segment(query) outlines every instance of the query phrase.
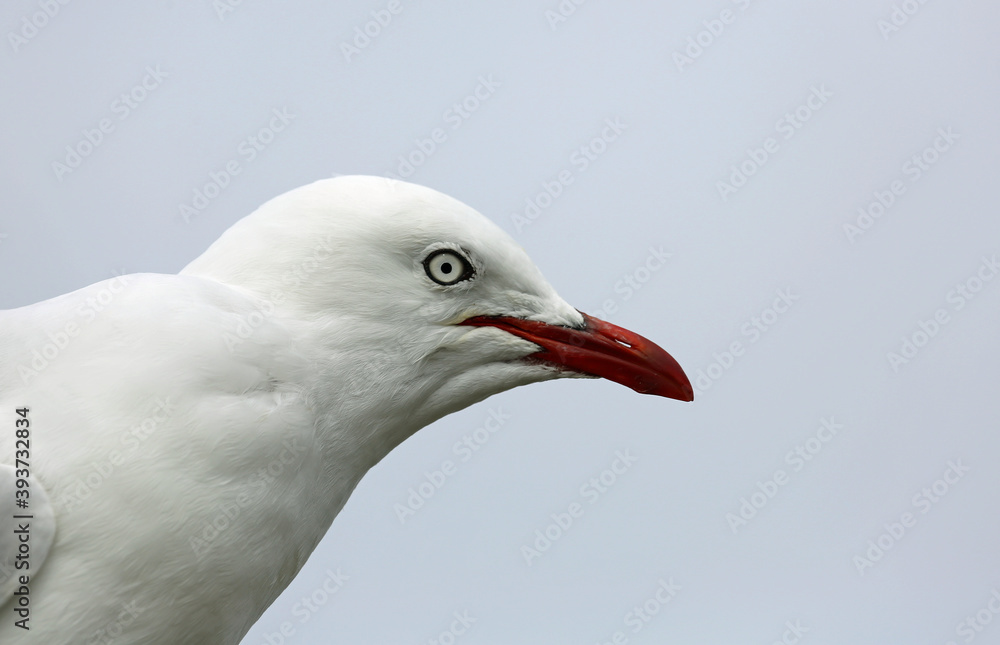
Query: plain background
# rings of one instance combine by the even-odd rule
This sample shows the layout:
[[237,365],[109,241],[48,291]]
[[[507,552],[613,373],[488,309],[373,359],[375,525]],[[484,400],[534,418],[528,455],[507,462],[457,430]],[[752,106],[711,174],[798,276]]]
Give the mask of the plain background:
[[[706,643],[996,643],[1000,556],[998,405],[1000,284],[987,266],[1000,250],[996,194],[1000,136],[1000,4],[980,1],[854,0],[813,3],[772,0],[696,2],[409,2],[323,2],[67,3],[16,0],[0,9],[0,235],[1,307],[24,306],[124,272],[177,272],[239,218],[288,189],[334,174],[394,174],[454,195],[514,234],[566,300],[658,341],[703,385],[693,405],[645,396],[605,381],[559,381],[507,392],[421,430],[368,474],[302,572],[247,636],[243,643],[607,643]],[[529,564],[523,549],[575,502],[584,512]],[[413,515],[401,522],[397,508],[449,459],[456,468]],[[180,212],[233,159],[241,169],[195,217]],[[636,458],[599,496],[582,487],[613,465],[618,450]],[[547,185],[556,193],[527,225],[517,220]],[[719,188],[744,162],[752,176],[723,198]],[[466,461],[453,446],[473,434],[485,442]],[[114,126],[91,150],[82,144],[104,118]],[[71,172],[58,172],[69,147],[88,152]],[[294,116],[281,132],[266,133],[275,109]],[[732,521],[751,497],[762,506],[744,525]],[[609,119],[625,126],[613,141],[597,142]],[[654,598],[662,580],[679,588],[665,605]],[[251,136],[268,140],[252,161],[243,153]],[[455,611],[477,621],[456,637]],[[877,205],[897,180],[903,188],[887,208]],[[817,451],[800,464],[786,456],[798,447]],[[143,98],[123,117],[120,94]],[[495,432],[482,431],[492,411],[505,421]],[[649,618],[637,632],[634,608],[646,604]],[[893,365],[906,340],[922,345]],[[843,427],[834,436],[820,429],[824,418]],[[552,184],[565,170],[573,181],[557,191]],[[795,299],[772,310],[779,291]],[[929,324],[940,308],[949,322]],[[661,267],[652,252],[673,254]],[[767,484],[780,468],[785,484]],[[908,512],[911,527],[893,527]]]

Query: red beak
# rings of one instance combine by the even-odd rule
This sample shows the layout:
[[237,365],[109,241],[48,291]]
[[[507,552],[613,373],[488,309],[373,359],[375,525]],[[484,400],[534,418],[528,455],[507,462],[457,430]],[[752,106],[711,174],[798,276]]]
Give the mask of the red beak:
[[690,382],[677,361],[655,343],[630,331],[580,312],[585,320],[584,329],[576,329],[505,316],[478,316],[465,320],[461,324],[475,326],[493,326],[539,345],[543,349],[526,358],[565,368],[588,375],[605,378],[626,386],[640,393],[657,395],[684,401],[693,401],[694,393]]

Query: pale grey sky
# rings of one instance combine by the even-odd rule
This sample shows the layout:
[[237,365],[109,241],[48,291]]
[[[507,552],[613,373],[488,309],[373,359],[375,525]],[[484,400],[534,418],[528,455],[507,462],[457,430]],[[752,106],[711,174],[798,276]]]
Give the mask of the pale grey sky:
[[1000,445],[996,393],[1000,368],[1000,225],[996,216],[1000,98],[999,6],[985,2],[722,0],[715,2],[309,2],[98,3],[13,0],[0,9],[0,151],[0,308],[26,305],[125,272],[177,272],[238,219],[278,193],[331,174],[391,174],[441,190],[477,208],[516,237],[567,301],[656,340],[680,361],[700,391],[693,405],[642,396],[606,381],[562,381],[513,390],[440,421],[407,441],[367,476],[299,576],[246,637],[245,645],[329,643],[770,643],[935,644],[997,641],[1000,579]]

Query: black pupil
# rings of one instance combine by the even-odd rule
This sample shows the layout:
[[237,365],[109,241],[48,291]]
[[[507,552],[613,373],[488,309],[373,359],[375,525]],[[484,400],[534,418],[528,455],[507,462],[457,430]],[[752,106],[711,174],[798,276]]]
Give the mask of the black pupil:
[[442,273],[446,274],[450,274],[452,271],[452,266],[450,262],[444,262],[440,267]]

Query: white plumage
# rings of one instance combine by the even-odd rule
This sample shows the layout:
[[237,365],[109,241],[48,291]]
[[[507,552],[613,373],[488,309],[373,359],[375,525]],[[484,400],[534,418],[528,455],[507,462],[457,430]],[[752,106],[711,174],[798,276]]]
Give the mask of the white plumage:
[[[586,328],[585,316],[560,299],[516,242],[473,209],[432,190],[380,177],[343,177],[316,182],[278,197],[235,225],[178,275],[137,274],[119,277],[32,306],[0,312],[0,608],[0,643],[235,644],[298,572],[363,475],[400,442],[431,421],[510,387],[558,377],[585,375],[556,361],[524,360],[540,346],[498,326],[459,324],[478,316],[502,316],[578,330]],[[15,509],[15,409],[27,407],[30,424],[30,571],[15,570],[19,543],[10,525]],[[30,574],[30,632],[15,626],[19,574]],[[441,285],[434,276],[450,281],[464,258],[472,277]]]

